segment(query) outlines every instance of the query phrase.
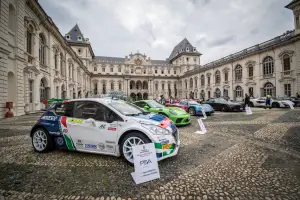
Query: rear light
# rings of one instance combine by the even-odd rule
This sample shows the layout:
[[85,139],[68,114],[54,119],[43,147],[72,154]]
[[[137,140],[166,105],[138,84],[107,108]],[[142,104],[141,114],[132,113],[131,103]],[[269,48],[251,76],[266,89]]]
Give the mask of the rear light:
[[46,104],[49,102],[47,100],[43,100],[43,104],[47,105]]
[[63,103],[67,103],[68,101],[69,100],[64,100]]

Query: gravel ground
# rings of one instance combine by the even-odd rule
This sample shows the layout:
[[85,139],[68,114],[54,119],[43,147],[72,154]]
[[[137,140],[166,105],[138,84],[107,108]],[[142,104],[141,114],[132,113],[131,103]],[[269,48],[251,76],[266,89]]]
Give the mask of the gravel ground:
[[28,133],[31,127],[41,114],[25,116],[0,121],[0,199],[96,199],[100,200],[145,199],[228,199],[236,200],[245,199],[263,199],[267,200],[280,199],[300,199],[300,109],[291,110],[283,109],[275,109],[267,110],[253,108],[253,115],[246,115],[242,112],[230,113],[222,113],[218,112],[204,121],[208,131],[204,136],[193,133],[200,129],[196,121],[197,117],[192,117],[193,121],[191,125],[179,128],[182,142],[179,154],[175,157],[159,162],[159,166],[161,178],[141,185],[136,185],[129,174],[135,170],[119,158],[108,156],[62,151],[56,151],[44,154],[38,154],[33,151]]

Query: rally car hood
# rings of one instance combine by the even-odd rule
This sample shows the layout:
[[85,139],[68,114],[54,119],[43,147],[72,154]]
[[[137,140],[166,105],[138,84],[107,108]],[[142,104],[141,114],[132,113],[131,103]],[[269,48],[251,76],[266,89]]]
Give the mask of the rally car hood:
[[169,129],[174,130],[176,127],[172,122],[171,120],[164,116],[159,114],[149,113],[149,114],[134,116],[130,116],[131,119],[136,121],[140,123],[143,122],[143,123],[147,123],[155,125]]

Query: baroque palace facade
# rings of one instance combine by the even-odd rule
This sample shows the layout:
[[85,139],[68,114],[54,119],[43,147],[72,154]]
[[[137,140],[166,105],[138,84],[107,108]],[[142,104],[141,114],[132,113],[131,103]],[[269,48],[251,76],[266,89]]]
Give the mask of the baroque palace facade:
[[44,109],[43,100],[50,98],[80,98],[109,93],[111,91],[122,91],[133,98],[138,99],[151,99],[163,95],[167,98],[171,96],[175,98],[205,98],[227,96],[231,99],[239,101],[247,93],[255,97],[264,96],[270,94],[275,97],[294,96],[300,92],[300,0],[293,0],[286,8],[293,10],[295,29],[270,40],[204,65],[200,65],[201,53],[185,38],[179,44],[175,46],[167,60],[153,60],[144,54],[138,52],[124,57],[113,57],[95,56],[88,38],[84,37],[77,24],[69,32],[63,36],[52,20],[45,12],[37,0],[1,0],[0,5],[1,28],[0,33],[0,118],[4,117],[7,110],[5,106],[7,102],[14,102],[13,112],[17,116]]

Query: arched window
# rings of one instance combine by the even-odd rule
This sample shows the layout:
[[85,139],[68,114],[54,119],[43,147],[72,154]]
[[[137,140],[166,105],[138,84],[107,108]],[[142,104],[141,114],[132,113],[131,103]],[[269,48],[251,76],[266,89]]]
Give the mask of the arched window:
[[236,97],[239,98],[243,97],[243,91],[241,86],[237,86],[236,89],[235,93],[236,91]]
[[119,91],[123,90],[122,89],[122,85],[120,81],[119,83]]
[[264,96],[270,95],[271,96],[275,95],[274,94],[274,87],[272,83],[266,83],[264,87]]
[[185,89],[187,89],[187,79],[185,82]]
[[33,28],[30,24],[27,29],[26,38],[27,36],[27,46],[26,50],[27,48],[27,53],[32,54],[33,40]]
[[193,80],[194,79],[190,78],[190,88],[193,88]]
[[201,77],[201,86],[204,86],[205,84],[205,76],[203,74]]
[[40,38],[39,45],[39,60],[41,64],[45,65],[46,63],[46,43],[45,38],[43,34],[39,34],[39,40]]
[[286,54],[283,56],[283,71],[290,71],[290,56]]
[[98,84],[96,83],[94,83],[94,95],[97,95],[98,91],[97,93],[98,89]]
[[195,88],[199,87],[198,86],[197,77],[194,78],[195,84]]
[[249,79],[251,79],[252,81],[253,77],[253,65],[251,64],[249,65],[248,66],[248,73]]
[[221,80],[220,72],[218,69],[215,73],[215,84],[220,84]]
[[238,81],[242,81],[242,66],[241,65],[237,65],[235,69],[235,80]]
[[220,98],[221,96],[221,90],[218,88],[216,88],[215,94],[216,98]]
[[209,87],[210,83],[210,76],[208,76],[207,79],[207,84]]
[[269,56],[267,57],[263,60],[263,75],[270,75],[274,73],[274,65],[273,58]]
[[9,17],[8,22],[9,22],[8,26],[11,31],[15,32],[16,28],[16,14],[14,6],[11,4],[9,4]]

